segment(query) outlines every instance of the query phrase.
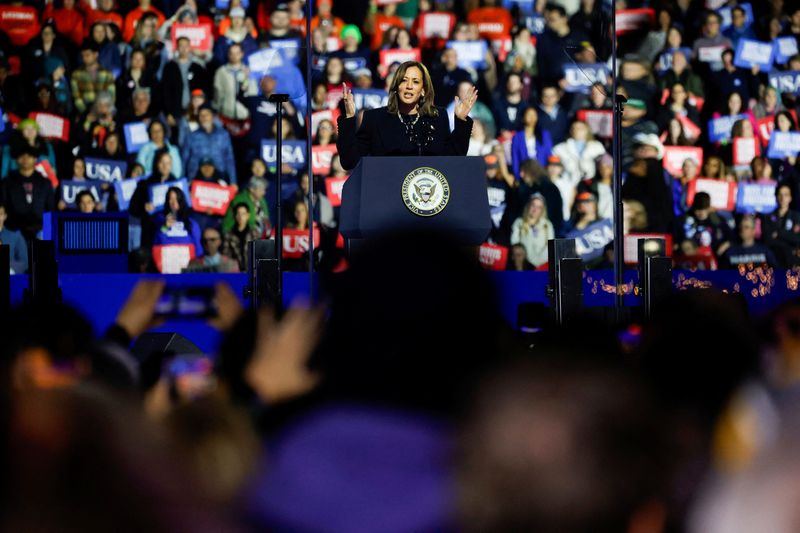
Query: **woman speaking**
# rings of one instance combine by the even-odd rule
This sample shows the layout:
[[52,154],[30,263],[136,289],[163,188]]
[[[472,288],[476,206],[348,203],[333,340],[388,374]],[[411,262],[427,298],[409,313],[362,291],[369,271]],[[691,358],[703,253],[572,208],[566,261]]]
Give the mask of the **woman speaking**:
[[467,153],[473,120],[467,117],[477,98],[477,91],[474,87],[463,100],[455,97],[455,128],[450,132],[448,116],[444,108],[434,107],[434,88],[427,68],[419,62],[411,61],[401,64],[396,73],[390,88],[387,106],[365,111],[360,128],[356,131],[356,110],[352,92],[345,85],[343,89],[344,115],[339,117],[337,146],[341,164],[347,170],[354,168],[362,156],[463,156]]

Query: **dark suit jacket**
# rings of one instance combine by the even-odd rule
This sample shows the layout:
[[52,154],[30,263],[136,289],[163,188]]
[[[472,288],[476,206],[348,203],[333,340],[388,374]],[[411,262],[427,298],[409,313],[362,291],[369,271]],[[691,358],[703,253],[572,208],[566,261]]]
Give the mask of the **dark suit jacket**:
[[[337,146],[341,164],[346,169],[354,168],[362,156],[418,156],[418,149],[407,137],[404,126],[397,114],[388,114],[386,106],[376,109],[364,111],[361,127],[356,131],[356,117],[348,119],[343,115],[339,117]],[[439,113],[438,117],[432,117],[434,129],[432,142],[424,149],[423,156],[463,156],[467,153],[472,126],[472,118],[463,121],[455,118],[455,128],[451,133],[447,111],[443,108],[437,108]]]
[[25,179],[16,171],[12,171],[3,183],[3,200],[6,206],[8,216],[7,225],[9,229],[21,231],[26,238],[31,240],[42,226],[44,212],[53,211],[55,207],[55,201],[53,187],[49,181],[37,173],[33,173],[32,186],[32,202],[28,204],[24,185]]

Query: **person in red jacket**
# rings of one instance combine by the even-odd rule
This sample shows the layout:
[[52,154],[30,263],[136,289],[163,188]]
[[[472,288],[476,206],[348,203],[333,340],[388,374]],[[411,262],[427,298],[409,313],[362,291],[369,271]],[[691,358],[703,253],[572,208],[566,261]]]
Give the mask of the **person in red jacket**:
[[104,22],[116,25],[119,30],[122,31],[123,25],[123,19],[121,15],[116,12],[115,0],[97,0],[97,9],[93,9],[86,3],[84,3],[86,13],[84,25],[84,35],[88,36],[90,30],[93,25],[98,22]]
[[471,11],[468,16],[468,22],[477,25],[481,38],[492,40],[498,40],[509,36],[513,25],[513,21],[509,11],[497,4],[501,3],[497,0],[482,0],[483,7]]
[[66,37],[74,43],[79,45],[82,41],[85,35],[84,18],[84,14],[80,6],[78,6],[76,0],[62,0],[61,7],[56,8],[54,0],[47,0],[45,8],[43,12],[43,20],[53,19],[57,28],[58,32]]
[[158,17],[158,28],[165,22],[165,16],[151,4],[151,0],[138,0],[139,6],[128,13],[125,19],[123,30],[123,40],[129,43],[134,36],[137,22],[145,13],[152,12]]

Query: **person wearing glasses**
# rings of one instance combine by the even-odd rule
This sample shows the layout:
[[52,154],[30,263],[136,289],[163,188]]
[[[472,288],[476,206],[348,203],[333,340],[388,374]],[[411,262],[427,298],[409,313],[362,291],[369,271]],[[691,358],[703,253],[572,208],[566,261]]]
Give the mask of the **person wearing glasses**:
[[187,271],[198,271],[228,273],[235,273],[240,271],[239,266],[237,261],[221,253],[220,250],[222,246],[222,235],[218,229],[214,227],[208,227],[203,231],[202,240],[203,255],[192,259],[189,263]]

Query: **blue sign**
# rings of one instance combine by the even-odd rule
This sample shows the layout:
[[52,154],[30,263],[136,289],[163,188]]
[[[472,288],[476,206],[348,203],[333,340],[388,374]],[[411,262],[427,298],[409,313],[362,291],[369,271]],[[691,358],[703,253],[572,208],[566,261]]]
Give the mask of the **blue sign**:
[[301,51],[301,44],[299,39],[290,38],[288,39],[277,39],[269,41],[269,48],[274,49],[281,50],[285,59],[289,61],[294,65],[298,65],[300,61]]
[[482,70],[487,67],[486,60],[486,54],[488,50],[487,43],[483,40],[479,41],[448,41],[446,48],[456,49],[458,60],[458,66],[462,68],[476,70]]
[[503,7],[510,10],[515,6],[519,6],[520,12],[524,15],[533,15],[535,11],[535,5],[534,0],[503,0]]
[[259,94],[261,94],[260,82],[261,78],[268,75],[276,81],[275,92],[289,95],[291,101],[300,112],[304,113],[306,109],[306,86],[301,72],[286,55],[288,50],[267,48],[258,50],[247,57],[247,62],[251,72],[251,77],[259,88]]
[[[227,11],[230,4],[230,0],[215,0],[215,6],[218,11]],[[247,9],[249,5],[249,0],[240,0],[240,5],[243,9]]]
[[146,176],[140,176],[140,177],[125,179],[121,181],[114,182],[114,187],[116,194],[117,203],[120,211],[128,211],[130,201],[137,187],[139,181],[146,179]]
[[[306,145],[305,141],[291,140],[283,141],[282,152],[282,162],[297,170],[303,170],[306,166]],[[268,166],[275,167],[277,159],[277,151],[276,142],[273,138],[266,140],[262,140],[262,158],[266,161]]]
[[86,158],[85,161],[87,178],[102,180],[108,182],[113,182],[122,180],[126,177],[127,163],[123,161],[91,158]]
[[137,153],[143,145],[150,141],[147,129],[147,124],[144,122],[132,122],[124,125],[124,133],[126,145],[128,153]]
[[65,180],[60,182],[61,198],[68,208],[75,208],[77,196],[81,191],[88,190],[92,195],[97,203],[101,203],[102,191],[101,187],[103,182],[99,180],[88,180],[84,181],[72,180]]
[[566,83],[565,91],[570,92],[577,92],[588,93],[592,85],[599,82],[605,86],[609,85],[610,73],[605,64],[597,64],[573,65],[564,65],[564,76]]
[[736,212],[749,214],[758,213],[769,213],[773,211],[777,208],[777,203],[775,195],[777,183],[753,183],[741,182],[738,186],[736,205]]
[[790,58],[798,53],[797,41],[794,36],[788,36],[786,37],[778,37],[774,42],[774,59],[777,64],[786,64]]
[[737,120],[745,119],[749,118],[744,114],[740,114],[738,115],[728,115],[713,119],[709,121],[708,133],[710,142],[730,141],[732,135],[732,127]]
[[154,212],[164,207],[168,190],[173,187],[179,188],[183,191],[187,204],[191,206],[190,190],[189,187],[188,182],[185,178],[178,180],[149,186],[149,199],[154,208]]
[[546,27],[546,23],[544,17],[539,15],[534,15],[526,17],[525,22],[526,26],[530,32],[534,35],[540,35],[545,32]]
[[734,64],[739,67],[749,69],[757,65],[763,71],[769,71],[772,67],[774,59],[774,48],[773,43],[770,43],[747,39],[740,39],[737,44],[734,59]]
[[0,133],[4,132],[6,127],[6,117],[4,112],[2,108],[0,108]]
[[352,92],[356,109],[373,109],[387,105],[388,101],[388,94],[385,90],[379,89],[357,89],[353,88]]
[[664,73],[672,67],[674,54],[677,52],[682,52],[688,63],[691,60],[692,54],[691,48],[686,47],[676,48],[678,49],[673,48],[665,51],[660,55],[655,69],[660,73]]
[[612,221],[608,219],[603,219],[591,224],[582,230],[575,230],[567,234],[565,238],[574,238],[576,245],[576,251],[583,261],[588,261],[600,257],[607,244],[613,241],[614,237]]
[[800,132],[791,131],[787,132],[777,131],[772,132],[769,142],[767,153],[767,157],[771,159],[783,159],[787,157],[795,157],[800,151]]
[[800,71],[774,71],[769,73],[769,84],[776,89],[779,93],[798,94],[800,91]]

